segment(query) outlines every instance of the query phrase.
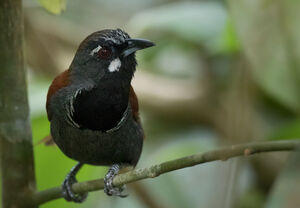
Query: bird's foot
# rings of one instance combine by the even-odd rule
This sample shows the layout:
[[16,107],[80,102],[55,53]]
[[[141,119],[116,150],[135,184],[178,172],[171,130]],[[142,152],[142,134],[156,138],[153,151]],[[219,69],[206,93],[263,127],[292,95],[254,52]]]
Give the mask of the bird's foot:
[[114,177],[118,174],[121,168],[121,166],[117,164],[116,164],[112,166],[111,167],[104,178],[104,192],[109,196],[118,196],[123,198],[128,196],[128,194],[122,192],[126,189],[126,186],[124,185],[121,187],[114,187],[113,185],[113,181]]
[[74,166],[70,172],[66,177],[62,185],[62,192],[63,196],[66,201],[72,201],[77,203],[81,203],[82,202],[87,198],[88,194],[88,193],[79,194],[72,191],[72,185],[77,182],[76,178],[75,176],[77,172],[80,169],[81,165],[80,168],[77,164],[77,166]]

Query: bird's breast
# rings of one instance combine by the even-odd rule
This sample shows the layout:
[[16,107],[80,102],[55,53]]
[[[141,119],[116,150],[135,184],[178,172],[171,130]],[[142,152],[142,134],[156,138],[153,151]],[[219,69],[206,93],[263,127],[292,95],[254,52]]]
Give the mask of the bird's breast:
[[[110,133],[106,133],[99,131],[94,131],[87,129],[80,129],[67,125],[67,123],[55,117],[54,118],[51,123],[51,133],[56,143],[63,152],[69,157],[81,162],[94,165],[111,165],[117,163],[125,163],[133,165],[135,166],[140,156],[143,144],[143,131],[141,125],[134,120],[132,116],[128,116],[121,127],[116,131]],[[129,110],[131,114],[131,108]]]
[[129,86],[127,90],[122,83],[116,83],[112,81],[106,81],[95,88],[91,90],[87,91],[82,91],[78,94],[77,94],[72,102],[72,106],[73,110],[72,115],[72,119],[81,127],[79,128],[94,130],[106,131],[115,127],[123,117],[128,105],[129,95]]

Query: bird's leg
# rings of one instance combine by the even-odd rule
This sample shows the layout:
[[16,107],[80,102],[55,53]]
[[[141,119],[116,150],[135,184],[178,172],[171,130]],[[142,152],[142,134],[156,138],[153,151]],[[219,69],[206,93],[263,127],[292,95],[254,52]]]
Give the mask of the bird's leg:
[[67,175],[62,185],[62,193],[65,200],[69,201],[73,201],[79,203],[83,202],[86,198],[88,194],[89,193],[79,194],[75,194],[72,190],[72,185],[77,182],[76,177],[77,172],[78,172],[83,165],[84,164],[79,162],[73,167]]
[[122,166],[119,164],[116,164],[112,165],[107,173],[104,178],[104,191],[107,195],[112,196],[127,197],[127,194],[121,193],[124,191],[125,187],[125,185],[124,185],[121,187],[114,187],[113,185],[113,181],[114,177],[118,174]]

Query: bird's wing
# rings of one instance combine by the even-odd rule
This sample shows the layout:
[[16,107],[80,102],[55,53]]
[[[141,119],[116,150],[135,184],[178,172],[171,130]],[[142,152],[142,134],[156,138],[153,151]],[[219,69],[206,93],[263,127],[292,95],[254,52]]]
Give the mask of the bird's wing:
[[132,110],[133,117],[136,122],[139,123],[141,129],[143,133],[143,139],[145,139],[145,137],[144,130],[143,130],[139,115],[139,106],[137,97],[134,90],[132,86],[130,88],[130,92],[129,96],[130,96],[129,98]]
[[46,109],[49,122],[50,120],[51,122],[52,114],[52,113],[49,107],[51,97],[59,90],[65,87],[70,84],[69,77],[69,70],[66,70],[60,74],[55,78],[50,86],[48,91],[46,105]]
[[[59,90],[69,84],[69,70],[66,70],[57,76],[53,81],[49,88],[47,96],[46,106],[47,116],[49,121],[51,121],[52,115],[52,113],[49,107],[51,97]],[[39,144],[43,143],[48,146],[49,145],[54,145],[55,143],[51,135],[51,134],[40,140],[37,144]]]
[[133,117],[135,121],[140,122],[139,111],[139,106],[137,97],[134,90],[132,86],[130,87],[129,100],[131,105]]

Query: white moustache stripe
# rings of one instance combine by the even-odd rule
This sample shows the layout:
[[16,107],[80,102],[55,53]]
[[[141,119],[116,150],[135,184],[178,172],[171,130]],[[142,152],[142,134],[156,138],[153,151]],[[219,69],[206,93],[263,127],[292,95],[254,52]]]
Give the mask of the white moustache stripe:
[[109,72],[112,72],[119,71],[119,70],[121,66],[121,62],[119,58],[115,58],[117,59],[112,60],[108,68]]

